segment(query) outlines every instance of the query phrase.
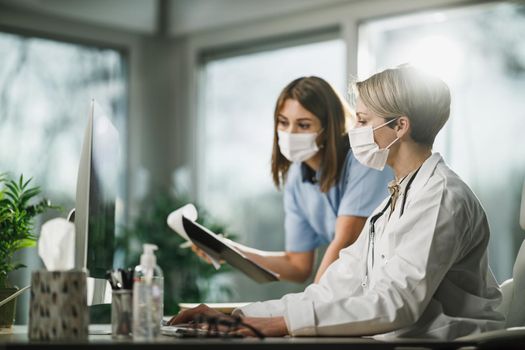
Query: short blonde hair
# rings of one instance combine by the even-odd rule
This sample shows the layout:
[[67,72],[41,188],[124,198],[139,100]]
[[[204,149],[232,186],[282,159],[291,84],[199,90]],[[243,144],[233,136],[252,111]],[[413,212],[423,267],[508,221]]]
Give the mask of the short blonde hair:
[[413,67],[407,65],[396,68],[388,69],[376,74],[365,80],[354,84],[354,92],[369,109],[380,117],[390,119],[394,117],[405,116],[409,118],[411,125],[411,137],[415,142],[432,147],[436,136],[449,118],[451,98],[449,88],[441,79],[428,75]]

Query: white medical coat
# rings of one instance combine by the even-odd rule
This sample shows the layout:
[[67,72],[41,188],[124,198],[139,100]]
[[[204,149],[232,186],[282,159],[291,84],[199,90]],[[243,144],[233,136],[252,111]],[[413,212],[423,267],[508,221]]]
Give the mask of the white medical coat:
[[[494,310],[501,300],[501,293],[488,265],[487,250],[489,239],[489,228],[484,210],[470,189],[444,162],[436,152],[423,163],[408,190],[403,215],[399,216],[404,194],[403,186],[394,211],[388,219],[388,211],[375,223],[376,230],[373,268],[371,262],[372,249],[368,249],[370,219],[366,224],[358,240],[351,246],[341,251],[339,258],[326,271],[318,284],[312,284],[301,293],[289,294],[280,299],[254,303],[239,309],[245,316],[258,317],[284,316],[289,333],[295,336],[320,336],[343,335],[348,336],[379,335],[383,337],[421,337],[448,340],[474,333],[504,328],[504,317]],[[378,213],[388,203],[388,197],[372,214]],[[364,278],[368,267],[368,278]]]

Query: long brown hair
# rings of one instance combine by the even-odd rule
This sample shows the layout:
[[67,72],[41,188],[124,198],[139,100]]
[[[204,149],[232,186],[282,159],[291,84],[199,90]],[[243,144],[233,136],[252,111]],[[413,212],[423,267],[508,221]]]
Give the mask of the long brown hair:
[[286,100],[290,99],[298,101],[301,106],[313,114],[320,120],[323,131],[317,140],[321,157],[319,186],[322,192],[327,192],[332,186],[338,182],[344,162],[350,146],[345,125],[347,119],[350,115],[350,110],[347,104],[337,93],[328,82],[319,77],[311,76],[298,78],[287,85],[280,94],[277,100],[274,113],[274,138],[271,165],[274,184],[279,188],[284,185],[291,162],[282,155],[279,148],[277,131],[279,114]]

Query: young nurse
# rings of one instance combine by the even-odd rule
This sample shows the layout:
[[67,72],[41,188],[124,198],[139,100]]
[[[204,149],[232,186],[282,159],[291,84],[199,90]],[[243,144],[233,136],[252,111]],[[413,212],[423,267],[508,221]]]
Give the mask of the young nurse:
[[[372,168],[380,169],[387,164],[394,170],[395,180],[390,186],[392,195],[381,203],[368,219],[363,231],[355,243],[341,252],[339,258],[326,271],[319,283],[310,285],[304,292],[285,295],[282,299],[250,304],[235,311],[249,324],[268,336],[320,336],[339,335],[350,336],[373,335],[384,337],[412,337],[448,340],[471,334],[498,329],[504,327],[504,317],[495,310],[501,299],[499,288],[489,268],[487,254],[489,228],[484,210],[471,190],[445,163],[439,153],[432,153],[432,145],[437,134],[449,117],[450,95],[447,85],[439,79],[428,76],[409,66],[384,71],[354,85],[358,98],[356,107],[357,125],[349,134],[354,155],[360,162]],[[183,312],[173,319],[172,323],[186,322],[198,314],[215,314],[213,310],[202,305],[194,309]],[[240,333],[251,334],[250,329],[242,328]]]
[[235,243],[237,247],[253,260],[279,274],[282,280],[302,282],[310,276],[314,265],[315,249],[323,245],[328,246],[315,277],[316,283],[330,264],[337,259],[340,250],[350,245],[356,240],[372,210],[388,195],[386,185],[393,177],[391,170],[374,170],[360,164],[353,156],[345,126],[349,111],[348,106],[325,80],[317,77],[302,77],[291,82],[283,90],[277,100],[274,115],[274,137],[272,157],[272,172],[274,183],[279,188],[284,186],[285,234],[286,250],[281,252],[269,252],[257,250]]

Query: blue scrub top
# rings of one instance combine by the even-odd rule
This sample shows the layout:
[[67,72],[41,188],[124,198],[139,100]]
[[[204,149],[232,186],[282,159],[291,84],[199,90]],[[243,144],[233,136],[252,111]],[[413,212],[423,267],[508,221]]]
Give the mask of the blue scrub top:
[[290,166],[285,185],[284,198],[286,245],[286,251],[295,252],[304,252],[313,250],[319,246],[328,244],[334,239],[336,218],[341,215],[351,216],[368,217],[372,212],[388,195],[388,184],[394,177],[392,170],[388,166],[382,171],[375,170],[365,166],[358,162],[349,149],[339,181],[326,193],[321,192],[317,179],[320,177],[320,172],[315,173],[305,163],[294,163]]

